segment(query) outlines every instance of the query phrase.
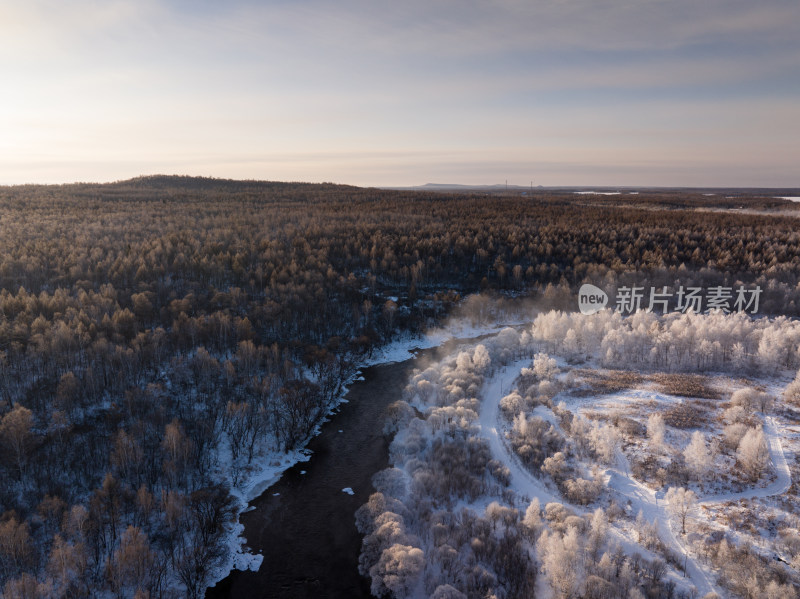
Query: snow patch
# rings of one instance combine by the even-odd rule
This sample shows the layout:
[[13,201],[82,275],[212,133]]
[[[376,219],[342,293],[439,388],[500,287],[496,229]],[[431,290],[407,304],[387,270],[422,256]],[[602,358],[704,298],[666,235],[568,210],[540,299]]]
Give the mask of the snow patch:
[[250,552],[237,552],[233,557],[233,568],[237,570],[244,571],[249,570],[255,572],[259,570],[263,560],[263,555],[248,553]]
[[608,196],[617,195],[621,195],[621,192],[609,192],[587,191],[576,191],[575,194],[582,195],[603,195]]

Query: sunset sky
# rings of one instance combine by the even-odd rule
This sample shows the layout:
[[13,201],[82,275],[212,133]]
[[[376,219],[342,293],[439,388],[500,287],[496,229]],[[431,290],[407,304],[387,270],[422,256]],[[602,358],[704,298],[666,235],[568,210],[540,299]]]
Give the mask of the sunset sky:
[[800,3],[796,0],[563,0],[541,1],[405,0],[279,1],[133,0],[0,0],[0,184],[115,180],[155,173],[275,180],[330,181],[360,185],[412,185],[430,183],[564,185],[800,186]]

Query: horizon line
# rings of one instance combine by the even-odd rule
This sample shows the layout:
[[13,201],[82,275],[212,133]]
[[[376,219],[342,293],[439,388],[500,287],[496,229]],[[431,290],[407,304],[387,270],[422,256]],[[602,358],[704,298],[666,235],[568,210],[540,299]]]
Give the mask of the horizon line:
[[405,191],[422,190],[427,191],[460,189],[465,190],[481,189],[486,190],[536,190],[545,191],[570,190],[601,191],[605,192],[617,190],[728,190],[751,191],[774,190],[800,190],[800,186],[737,186],[715,185],[698,186],[684,185],[633,185],[629,184],[615,185],[579,185],[569,184],[557,185],[494,183],[447,183],[429,182],[421,184],[405,185],[365,185],[328,181],[288,180],[245,178],[239,179],[209,175],[165,174],[155,173],[122,179],[102,181],[75,181],[52,183],[32,182],[0,184],[0,188],[88,185],[112,185],[157,178],[202,180],[222,182],[303,184],[308,185],[336,185],[387,190]]

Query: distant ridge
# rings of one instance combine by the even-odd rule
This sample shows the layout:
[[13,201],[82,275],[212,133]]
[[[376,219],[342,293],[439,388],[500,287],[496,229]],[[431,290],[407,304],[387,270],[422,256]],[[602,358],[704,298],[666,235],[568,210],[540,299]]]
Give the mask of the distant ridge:
[[331,187],[353,187],[355,186],[337,184],[326,182],[317,183],[286,181],[277,181],[246,179],[242,180],[222,178],[181,175],[157,175],[145,175],[108,184],[121,186],[142,187],[152,189],[173,189],[178,188],[188,190],[226,189],[240,191],[250,188],[259,190],[286,187],[296,188],[300,186]]
[[[408,186],[380,187],[383,189],[433,191],[460,190],[476,190],[497,191],[506,189],[513,190],[523,190],[530,189],[530,186],[507,185],[503,184],[481,185],[451,184],[433,183],[428,183],[418,186]],[[536,187],[541,189],[541,186]]]
[[57,184],[37,184],[33,183],[0,187],[31,188],[41,188],[48,187],[69,188],[79,191],[89,191],[93,190],[104,191],[146,190],[155,191],[217,191],[236,192],[276,190],[286,188],[296,189],[303,187],[325,189],[337,188],[348,189],[358,189],[355,186],[325,182],[319,183],[297,182],[287,182],[249,179],[241,180],[200,176],[155,174],[138,176],[133,178],[108,182],[80,182]]
[[422,185],[410,186],[381,186],[379,189],[413,191],[460,191],[467,192],[471,191],[500,192],[507,190],[515,192],[540,191],[573,193],[580,192],[595,192],[599,194],[614,192],[628,193],[633,192],[705,192],[709,193],[735,195],[739,194],[776,196],[785,195],[800,195],[800,188],[738,187],[708,187],[626,186],[547,186],[537,185],[533,186],[504,184],[474,185],[447,183],[427,183]]
[[137,192],[160,191],[180,193],[217,191],[223,193],[261,192],[285,189],[353,190],[376,189],[384,190],[441,193],[480,193],[501,195],[505,192],[523,195],[527,193],[569,194],[586,193],[627,195],[633,193],[704,193],[708,195],[732,196],[755,195],[777,198],[784,196],[800,197],[800,188],[736,187],[676,187],[644,186],[574,186],[510,185],[502,184],[475,185],[452,183],[429,183],[411,186],[360,186],[327,182],[278,181],[251,179],[234,179],[203,176],[155,174],[108,182],[78,182],[58,184],[34,184],[0,185],[0,189],[7,188],[69,188],[79,194],[96,192],[118,194],[133,191]]

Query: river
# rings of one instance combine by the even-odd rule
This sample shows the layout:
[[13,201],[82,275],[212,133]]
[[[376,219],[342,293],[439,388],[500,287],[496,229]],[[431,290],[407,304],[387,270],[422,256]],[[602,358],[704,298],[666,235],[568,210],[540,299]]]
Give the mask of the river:
[[[362,370],[364,380],[353,382],[346,395],[347,401],[307,446],[314,453],[309,461],[299,463],[287,470],[279,480],[249,505],[254,508],[240,515],[240,521],[244,526],[244,535],[252,552],[265,556],[258,572],[236,570],[206,592],[206,599],[347,597],[354,599],[370,597],[369,580],[357,573],[361,536],[355,528],[354,514],[374,490],[370,481],[374,474],[388,465],[388,439],[382,434],[385,408],[400,397],[416,361],[412,358],[403,362],[376,365]],[[355,494],[349,495],[341,490],[351,487]]]

